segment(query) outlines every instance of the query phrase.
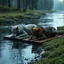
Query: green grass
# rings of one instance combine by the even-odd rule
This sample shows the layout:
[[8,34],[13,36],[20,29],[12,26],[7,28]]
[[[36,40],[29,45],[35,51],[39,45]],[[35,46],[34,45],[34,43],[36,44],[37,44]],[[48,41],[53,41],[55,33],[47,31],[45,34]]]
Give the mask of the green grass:
[[37,15],[38,16],[42,14],[46,14],[42,11],[28,11],[26,12],[16,11],[14,12],[3,12],[5,13],[1,12],[0,15],[0,17],[5,16],[14,16],[21,15],[24,16],[22,15],[30,16]]
[[42,15],[40,12],[40,14],[37,12],[28,12],[30,11],[24,12],[16,11],[14,12],[6,12],[2,13],[1,11],[0,16],[0,21],[3,21],[1,20],[3,17],[4,21],[6,19],[14,19],[12,20],[17,19],[28,18],[32,18],[34,16],[40,17],[38,16]]
[[[22,19],[22,18],[39,18],[41,15],[45,15],[47,12],[51,12],[51,11],[44,11],[44,10],[27,10],[26,12],[23,12],[21,9],[20,11],[11,11],[11,12],[0,12],[0,21],[2,21],[1,18],[3,18],[5,20],[5,19],[11,19],[14,20],[14,19]],[[53,11],[52,12],[53,12]]]
[[64,31],[64,26],[59,26],[61,27],[57,27],[58,31]]
[[2,20],[2,23],[5,19],[4,18],[0,18],[0,23]]
[[43,58],[39,61],[33,64],[64,64],[64,36],[59,38],[58,38],[48,42],[46,42],[42,45],[45,47],[45,53],[41,56],[43,57],[45,58]]
[[25,18],[38,18],[42,15],[44,15],[48,12],[53,12],[55,11],[43,10],[29,10],[28,8],[26,12],[23,12],[23,9],[18,10],[14,7],[1,6],[0,4],[0,21],[7,19],[12,19],[12,20]]

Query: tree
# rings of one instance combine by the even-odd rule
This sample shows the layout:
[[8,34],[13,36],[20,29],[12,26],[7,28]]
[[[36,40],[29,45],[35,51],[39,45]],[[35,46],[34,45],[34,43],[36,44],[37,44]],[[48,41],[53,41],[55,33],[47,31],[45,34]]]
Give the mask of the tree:
[[20,0],[17,0],[17,9],[20,10]]
[[38,0],[29,0],[29,4],[27,5],[29,5],[29,9],[34,10],[32,9],[37,9],[38,5]]
[[12,1],[8,0],[8,7],[11,7],[11,2]]
[[26,12],[27,8],[27,4],[28,0],[22,0],[23,2],[23,11]]
[[7,5],[7,0],[0,0],[0,5],[4,5],[3,6]]
[[51,10],[53,7],[53,1],[55,0],[38,0],[38,9],[39,9],[43,10],[41,9],[46,10]]

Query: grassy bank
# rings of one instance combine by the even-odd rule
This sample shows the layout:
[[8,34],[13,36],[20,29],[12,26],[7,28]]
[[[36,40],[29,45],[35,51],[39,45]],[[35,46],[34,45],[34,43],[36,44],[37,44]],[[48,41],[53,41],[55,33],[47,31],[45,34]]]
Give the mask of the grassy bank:
[[39,17],[43,14],[46,14],[42,11],[38,11],[34,10],[33,11],[29,11],[25,12],[19,11],[7,12],[2,13],[4,12],[0,12],[0,20],[7,19],[15,19],[28,18],[33,18],[35,15],[35,17]]
[[0,6],[0,22],[4,21],[6,19],[12,19],[13,20],[25,18],[38,18],[42,15],[44,15],[48,12],[52,12],[54,11],[44,10],[28,10],[25,12],[24,13],[22,9],[18,11],[18,10],[14,8],[10,8],[6,6]]
[[28,11],[24,12],[22,10],[20,11],[7,12],[0,12],[0,21],[4,21],[6,19],[12,19],[13,20],[20,19],[29,18],[27,19],[32,18],[40,18],[41,15],[47,15],[45,14],[49,12],[53,12],[54,11],[49,11],[45,10],[47,11],[41,10],[34,10],[30,11],[32,10],[26,10]]
[[64,64],[64,36],[59,38],[58,38],[48,42],[46,42],[42,45],[45,47],[45,53],[41,56],[44,58],[39,61],[33,64]]

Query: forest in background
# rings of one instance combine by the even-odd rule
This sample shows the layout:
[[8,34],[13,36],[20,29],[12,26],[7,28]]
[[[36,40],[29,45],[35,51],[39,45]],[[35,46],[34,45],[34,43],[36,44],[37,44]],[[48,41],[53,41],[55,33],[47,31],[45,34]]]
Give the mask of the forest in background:
[[53,9],[58,11],[59,9],[60,11],[64,10],[64,0],[62,2],[59,0],[54,0],[54,4]]
[[23,9],[23,11],[26,11],[27,9],[34,10],[51,10],[53,7],[53,0],[0,0],[0,5],[2,6],[13,7],[17,9],[18,10]]
[[11,22],[16,20],[19,19],[23,19],[28,18],[26,19],[33,18],[33,19],[38,18],[36,19],[40,18],[41,15],[46,15],[46,13],[51,12],[55,12],[51,9],[53,9],[54,1],[55,0],[0,0],[0,20],[1,26],[5,20],[5,24],[8,19],[8,23],[9,22],[11,18]]

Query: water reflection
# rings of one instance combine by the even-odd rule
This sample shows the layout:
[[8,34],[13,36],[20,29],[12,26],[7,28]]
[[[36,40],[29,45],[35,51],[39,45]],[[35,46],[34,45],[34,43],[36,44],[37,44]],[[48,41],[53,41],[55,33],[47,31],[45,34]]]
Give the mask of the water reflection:
[[[6,40],[6,41],[2,41],[2,43],[0,43],[0,62],[1,62],[1,64],[28,64],[29,62],[31,62],[31,61],[34,62],[35,60],[37,60],[42,57],[40,57],[39,53],[40,53],[42,50],[41,50],[42,48],[40,46],[38,47],[38,46],[37,47],[35,45],[24,43],[23,42],[15,42],[13,43],[13,41],[8,41]],[[21,44],[20,43],[21,43]],[[40,48],[39,48],[40,47]]]
[[[42,46],[37,45],[39,46],[36,45],[30,44],[23,42],[13,41],[7,40],[3,40],[3,36],[6,35],[10,34],[10,32],[8,28],[3,29],[5,28],[1,29],[0,34],[0,39],[1,37],[0,42],[0,63],[3,64],[27,64],[35,61],[40,59],[41,58],[40,53],[42,50],[41,51],[42,47]],[[41,48],[41,49],[40,50],[40,48]],[[39,51],[39,52],[38,53],[38,51]]]
[[[18,62],[17,63],[21,63],[24,64],[24,63],[26,64],[32,61],[34,61],[40,58],[41,58],[40,55],[38,53],[40,53],[42,50],[41,50],[42,48],[39,49],[40,46],[38,47],[39,46],[31,45],[31,44],[27,44],[27,43],[21,43],[19,42],[19,43],[16,42],[13,44],[13,55],[12,56],[13,56],[13,60]],[[36,51],[39,51],[39,52]],[[39,50],[38,49],[39,49]]]

